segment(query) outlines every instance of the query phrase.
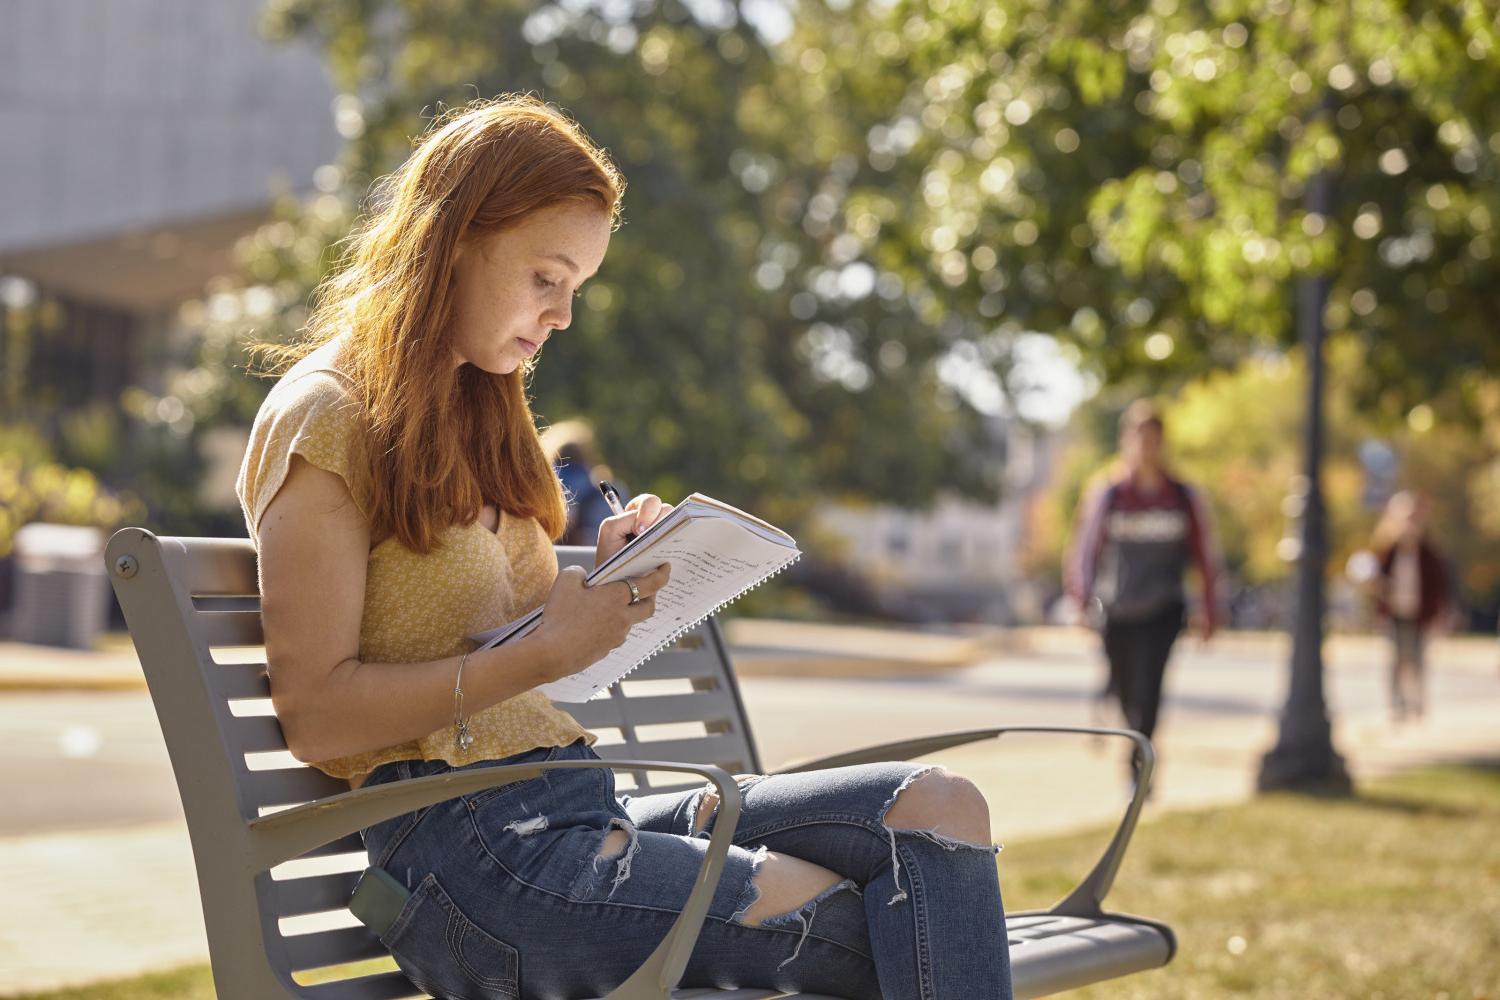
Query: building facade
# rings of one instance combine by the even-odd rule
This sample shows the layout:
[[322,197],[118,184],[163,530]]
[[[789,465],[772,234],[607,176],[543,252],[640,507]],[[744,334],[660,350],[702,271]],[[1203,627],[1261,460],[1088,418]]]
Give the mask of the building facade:
[[159,388],[163,360],[192,337],[179,318],[182,305],[201,296],[213,278],[234,271],[234,242],[266,219],[275,192],[310,190],[317,167],[334,161],[340,144],[332,109],[334,94],[319,53],[306,44],[272,44],[258,30],[263,0],[7,0],[0,7],[0,325],[0,422],[25,421],[54,436],[69,412],[88,405],[116,406],[129,385]]

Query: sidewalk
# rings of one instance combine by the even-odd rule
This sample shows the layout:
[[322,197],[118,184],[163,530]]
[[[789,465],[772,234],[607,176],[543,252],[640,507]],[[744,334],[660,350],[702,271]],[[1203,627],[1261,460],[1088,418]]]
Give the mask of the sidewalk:
[[[829,677],[877,677],[924,676],[968,667],[992,655],[1025,654],[1071,659],[1098,657],[1098,635],[1086,629],[1065,627],[976,628],[942,632],[880,627],[730,618],[723,628],[740,676]],[[140,690],[146,685],[127,633],[115,632],[102,636],[91,652],[0,641],[0,692],[20,690]],[[1429,661],[1453,669],[1500,675],[1500,642],[1485,636],[1444,636],[1429,644]],[[1286,663],[1292,644],[1284,632],[1224,632],[1216,636],[1210,648],[1216,652]],[[1381,666],[1388,656],[1389,640],[1380,635],[1331,635],[1324,645],[1328,664],[1357,661]],[[1198,640],[1186,635],[1178,646],[1194,646]]]
[[133,646],[127,633],[110,633],[100,637],[93,650],[77,650],[0,640],[0,692],[50,690],[108,691],[145,689],[145,681]]

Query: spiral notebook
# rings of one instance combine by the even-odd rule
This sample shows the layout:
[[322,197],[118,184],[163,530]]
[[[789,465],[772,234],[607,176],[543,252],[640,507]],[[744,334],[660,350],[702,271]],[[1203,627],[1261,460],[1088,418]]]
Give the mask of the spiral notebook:
[[[662,563],[671,563],[670,582],[657,594],[655,614],[631,629],[624,643],[581,671],[538,688],[555,702],[585,702],[598,695],[727,604],[795,562],[801,555],[792,536],[726,503],[695,493],[586,577],[590,587],[646,574]],[[541,622],[541,607],[499,628],[470,636],[483,650],[529,634]]]

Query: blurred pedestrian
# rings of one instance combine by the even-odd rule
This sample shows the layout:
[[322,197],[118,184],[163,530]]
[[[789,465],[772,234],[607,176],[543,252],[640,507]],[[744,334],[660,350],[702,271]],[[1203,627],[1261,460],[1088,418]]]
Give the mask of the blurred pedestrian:
[[562,483],[567,513],[566,528],[558,541],[562,544],[592,546],[597,543],[599,526],[613,514],[598,487],[600,480],[611,480],[622,500],[629,500],[629,494],[600,457],[592,427],[584,420],[567,420],[551,425],[541,433],[542,446]]
[[1116,698],[1127,726],[1151,738],[1157,725],[1165,671],[1172,648],[1184,624],[1187,607],[1183,579],[1190,562],[1199,572],[1202,593],[1197,623],[1205,642],[1218,628],[1218,556],[1208,513],[1198,490],[1172,475],[1164,458],[1164,420],[1149,400],[1137,400],[1125,410],[1119,425],[1119,452],[1113,467],[1083,499],[1076,518],[1077,528],[1065,575],[1069,592],[1085,610],[1089,622],[1101,631],[1109,670],[1105,696]]
[[1449,606],[1450,591],[1446,561],[1426,531],[1431,501],[1414,491],[1404,490],[1392,495],[1372,536],[1370,547],[1379,567],[1374,586],[1377,612],[1388,621],[1393,644],[1390,672],[1391,713],[1395,722],[1425,714],[1425,633],[1442,622]]

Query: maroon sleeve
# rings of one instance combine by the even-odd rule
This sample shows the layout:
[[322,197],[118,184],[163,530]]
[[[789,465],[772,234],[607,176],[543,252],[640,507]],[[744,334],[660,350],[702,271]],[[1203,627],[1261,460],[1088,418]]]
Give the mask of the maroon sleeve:
[[1190,537],[1192,557],[1200,577],[1202,588],[1202,599],[1205,617],[1210,629],[1217,629],[1221,619],[1219,600],[1220,555],[1210,513],[1198,490],[1190,486],[1184,487],[1190,526]]
[[1104,539],[1104,527],[1109,485],[1101,482],[1089,490],[1080,504],[1076,521],[1074,543],[1065,568],[1065,588],[1081,604],[1086,601],[1093,588],[1099,555]]

